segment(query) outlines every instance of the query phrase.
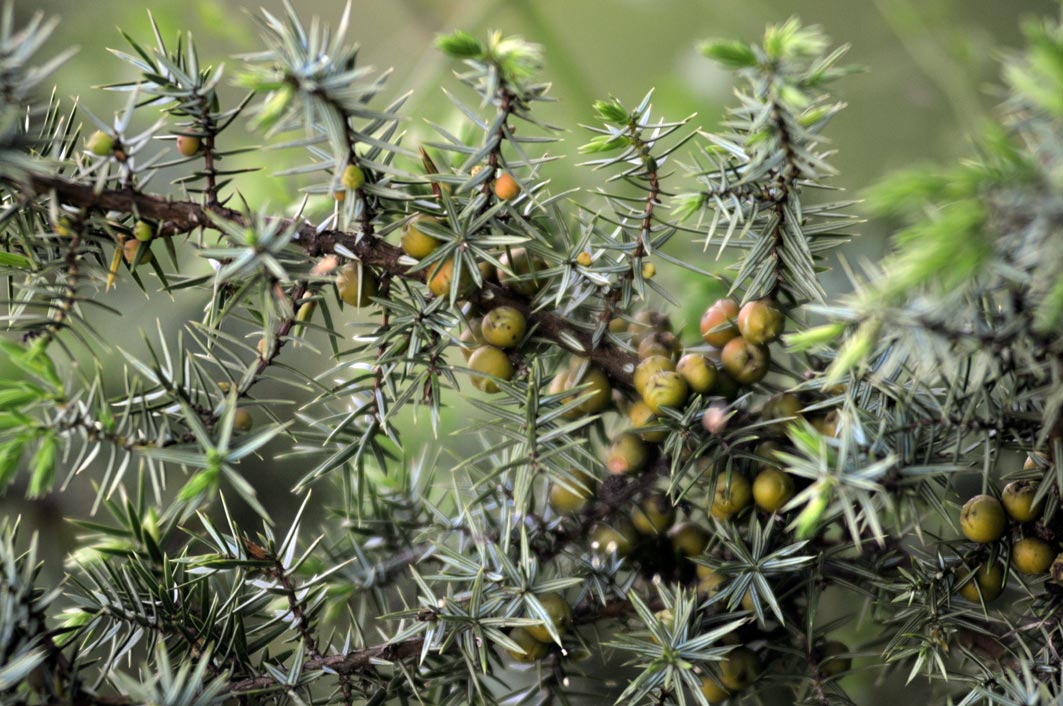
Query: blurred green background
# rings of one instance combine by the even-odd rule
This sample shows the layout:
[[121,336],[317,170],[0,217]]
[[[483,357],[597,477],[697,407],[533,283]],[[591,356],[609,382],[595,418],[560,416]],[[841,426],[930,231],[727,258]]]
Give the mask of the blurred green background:
[[[543,44],[548,78],[559,101],[540,111],[548,121],[569,129],[550,153],[569,155],[546,169],[556,191],[576,185],[593,191],[603,176],[577,166],[576,147],[588,138],[578,124],[592,121],[590,102],[612,94],[631,106],[653,87],[655,114],[675,119],[697,113],[693,124],[712,131],[731,98],[731,76],[698,55],[697,42],[710,37],[759,38],[765,25],[796,15],[807,23],[820,23],[835,42],[852,44],[849,60],[868,71],[843,80],[836,89],[849,106],[829,129],[840,175],[834,182],[858,198],[860,191],[891,171],[920,162],[948,160],[964,153],[969,135],[1000,97],[996,87],[999,51],[1021,46],[1021,19],[1060,11],[1054,0],[744,0],[598,0],[578,3],[571,0],[360,0],[354,3],[353,38],[363,46],[362,59],[380,68],[395,67],[382,103],[411,89],[415,94],[405,108],[411,145],[433,137],[424,117],[456,128],[457,114],[440,92],[441,85],[469,98],[451,75],[454,66],[431,46],[436,33],[461,28],[480,34],[493,27]],[[237,54],[259,49],[258,7],[281,12],[280,0],[151,0],[145,4],[114,0],[16,0],[16,12],[23,20],[39,8],[64,20],[49,45],[51,53],[75,44],[81,51],[54,76],[61,98],[74,98],[105,119],[123,106],[124,96],[92,89],[101,84],[136,78],[130,67],[111,55],[107,48],[128,49],[117,27],[146,44],[153,43],[146,8],[152,12],[169,42],[180,29],[193,32],[203,63],[226,62],[230,79],[238,73]],[[201,294],[147,297],[130,285],[103,297],[129,313],[126,317],[97,319],[107,338],[135,352],[144,350],[137,326],[154,336],[156,318],[174,335],[185,321],[198,318],[206,298]],[[85,489],[29,503],[17,486],[0,499],[0,514],[21,513],[46,532],[51,559],[59,559],[74,541],[74,531],[57,518],[86,515],[92,493],[90,471],[72,487]],[[241,178],[238,186],[253,208],[268,204],[288,208],[298,197],[298,184],[271,174],[298,161],[302,154],[269,153],[268,169]],[[297,506],[286,491],[301,474],[267,456],[242,470],[264,493],[266,503],[281,528]],[[891,224],[874,220],[858,227],[862,237],[844,251],[850,262],[880,255]],[[682,274],[662,271],[661,278],[695,309],[703,308],[708,286]],[[300,14],[335,21],[343,8],[341,0],[293,0]],[[437,444],[423,422],[407,432],[407,451],[411,456]],[[715,249],[706,255],[692,239],[675,239],[672,252],[710,266]],[[323,370],[328,362],[300,349],[286,352],[287,362]],[[442,435],[462,427],[466,406],[444,418]],[[241,123],[228,139],[254,144],[258,138]],[[444,444],[456,458],[468,440],[450,438]],[[837,273],[829,277],[829,289],[844,291],[845,281]],[[242,157],[244,164],[262,166],[263,152]],[[270,398],[285,389],[264,387],[255,390]],[[680,312],[679,320],[690,323],[691,312]],[[240,92],[228,87],[227,94],[235,100]],[[141,117],[144,127],[156,118]],[[162,190],[164,178],[152,184]]]

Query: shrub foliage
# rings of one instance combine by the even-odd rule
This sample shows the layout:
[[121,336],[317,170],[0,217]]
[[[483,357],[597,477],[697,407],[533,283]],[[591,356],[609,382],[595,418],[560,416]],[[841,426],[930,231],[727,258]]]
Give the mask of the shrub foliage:
[[[884,261],[847,268],[852,294],[828,294],[820,278],[857,223],[855,202],[838,197],[825,128],[844,106],[831,92],[850,69],[820,30],[790,20],[768,28],[759,42],[708,41],[700,51],[735,74],[734,103],[712,133],[653,111],[652,92],[634,106],[612,97],[594,103],[582,152],[602,187],[595,194],[550,191],[557,128],[536,117],[549,95],[539,46],[504,33],[440,35],[436,46],[458,69],[445,92],[466,127],[413,145],[403,96],[387,100],[386,75],[363,65],[349,35],[356,19],[349,5],[335,24],[262,13],[262,49],[225,66],[202,63],[191,38],[131,37],[116,56],[139,72],[135,81],[105,86],[126,101],[113,121],[48,96],[47,77],[68,56],[38,56],[55,23],[39,16],[18,28],[9,4],[0,26],[0,268],[6,287],[0,410],[0,486],[36,497],[92,486],[91,515],[73,518],[78,546],[63,568],[42,565],[38,540],[8,517],[0,534],[0,700],[22,704],[561,704],[854,703],[871,679],[889,689],[913,682],[929,703],[1050,704],[1061,699],[1063,419],[1063,32],[1052,22],[1030,22],[1026,52],[1004,58],[1008,98],[961,164],[899,173],[870,191],[869,208],[902,224]],[[270,147],[299,152],[298,165],[280,172],[307,196],[287,210],[244,199],[234,131],[247,125]],[[100,297],[108,289],[142,290],[161,312],[175,296],[199,298],[199,318],[108,341],[117,311]],[[661,283],[681,268],[727,293],[696,323],[674,329],[669,316],[685,297]],[[414,426],[438,433],[446,406],[468,416],[458,437],[420,453],[407,442]],[[282,458],[289,487],[269,491],[247,476],[262,453]],[[286,498],[299,510],[290,526],[278,527],[267,509]],[[706,254],[694,261],[675,255],[669,241],[700,241]],[[151,182],[177,173],[169,189]]]

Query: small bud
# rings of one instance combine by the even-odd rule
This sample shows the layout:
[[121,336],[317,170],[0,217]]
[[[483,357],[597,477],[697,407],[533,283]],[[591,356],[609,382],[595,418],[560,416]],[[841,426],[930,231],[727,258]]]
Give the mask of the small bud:
[[354,164],[348,164],[345,169],[341,177],[341,184],[348,190],[356,190],[362,187],[366,181],[364,172],[360,167]]
[[114,137],[104,131],[98,130],[88,138],[86,145],[88,150],[93,154],[101,157],[110,155],[114,149],[115,141]]

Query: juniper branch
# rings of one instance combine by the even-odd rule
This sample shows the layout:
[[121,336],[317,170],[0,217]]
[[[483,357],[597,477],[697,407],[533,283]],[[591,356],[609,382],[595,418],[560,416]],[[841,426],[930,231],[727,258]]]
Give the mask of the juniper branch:
[[[14,188],[36,197],[52,194],[61,202],[83,208],[93,208],[122,213],[133,213],[160,223],[157,236],[170,237],[212,227],[220,220],[247,226],[248,217],[237,210],[220,205],[202,206],[191,201],[175,200],[129,190],[95,190],[91,187],[59,176],[33,174],[26,183],[13,183]],[[618,384],[631,388],[631,376],[638,359],[635,355],[609,343],[593,344],[591,331],[577,326],[570,320],[546,310],[535,310],[529,299],[493,283],[484,283],[484,287],[471,297],[491,307],[504,305],[514,307],[523,313],[539,333],[569,352],[588,357]],[[353,253],[366,264],[381,269],[389,276],[424,282],[427,270],[413,271],[399,260],[405,256],[401,249],[376,238],[364,237],[365,233],[356,233],[334,230],[319,230],[310,223],[278,218],[277,220],[296,230],[294,241],[311,256],[330,254],[339,245]]]

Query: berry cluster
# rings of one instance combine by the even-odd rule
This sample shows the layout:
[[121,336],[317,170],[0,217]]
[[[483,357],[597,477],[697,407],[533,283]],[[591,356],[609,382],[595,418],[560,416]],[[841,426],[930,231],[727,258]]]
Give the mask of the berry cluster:
[[[705,420],[721,409],[724,421],[730,412],[726,404],[767,375],[770,344],[783,332],[783,311],[770,299],[753,300],[741,308],[728,298],[711,305],[702,318],[701,333],[711,347],[683,350],[666,316],[656,311],[641,311],[628,320],[614,319],[609,328],[614,335],[627,338],[639,359],[631,380],[638,399],[628,400],[610,390],[608,378],[586,361],[575,357],[551,382],[550,393],[579,389],[583,402],[578,412],[588,414],[604,410],[613,402],[626,414],[628,427],[612,436],[601,458],[608,475],[600,480],[586,470],[572,469],[569,477],[553,481],[547,494],[551,509],[586,529],[586,540],[592,556],[622,558],[646,577],[663,575],[695,587],[701,598],[712,603],[730,579],[705,563],[712,553],[712,521],[730,522],[753,506],[770,516],[781,512],[795,495],[800,481],[773,462],[774,454],[783,448],[787,420],[801,418],[805,403],[793,392],[771,396],[758,411],[765,420],[780,420],[766,426],[763,438],[752,451],[759,460],[748,476],[745,467],[715,471],[707,461],[689,460],[703,466],[702,475],[716,480],[703,508],[690,499],[673,500],[650,470],[666,455],[661,447],[685,406],[708,407],[702,419],[706,432],[714,433]],[[762,656],[745,646],[734,649],[715,671],[707,671],[702,678],[702,691],[709,703],[719,703],[749,686],[762,670]],[[817,646],[819,675],[826,677],[848,670],[847,648],[836,641]],[[821,434],[834,436],[837,426],[836,413],[808,414],[807,421]],[[741,609],[753,612],[753,597],[747,592],[740,600]],[[546,646],[527,651],[539,658],[548,652]],[[657,616],[665,623],[672,618],[666,609]],[[464,336],[470,344],[479,343],[469,331]]]
[[[1026,480],[1017,480],[1006,484],[999,498],[988,494],[981,494],[971,497],[962,507],[959,520],[962,533],[967,539],[981,546],[971,555],[978,557],[976,566],[958,584],[958,593],[969,601],[989,603],[999,597],[1005,589],[1007,580],[1006,564],[1020,574],[1031,577],[1043,576],[1050,573],[1056,582],[1063,582],[1063,555],[1051,529],[1039,521],[1043,515],[1044,503],[1037,496],[1037,484]],[[1032,470],[1038,466],[1036,459],[1028,458],[1024,470]],[[1007,553],[1007,562],[1001,555]]]

